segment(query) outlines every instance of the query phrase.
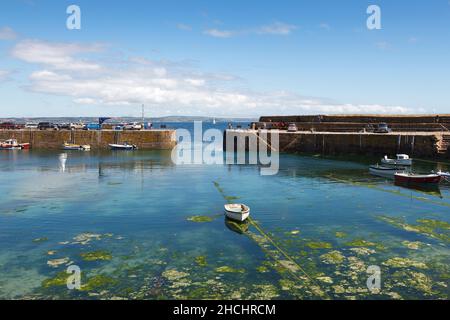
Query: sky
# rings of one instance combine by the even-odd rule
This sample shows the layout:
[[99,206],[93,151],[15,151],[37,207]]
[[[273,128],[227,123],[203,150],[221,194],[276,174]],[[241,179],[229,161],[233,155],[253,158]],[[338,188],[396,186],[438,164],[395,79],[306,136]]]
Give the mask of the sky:
[[[140,116],[142,103],[148,116],[189,115],[219,117],[258,117],[262,115],[373,113],[409,114],[414,113],[450,113],[450,0],[277,0],[163,0],[113,0],[1,0],[0,5],[0,117],[89,116]],[[67,7],[77,5],[81,12],[81,29],[67,29]],[[377,5],[381,11],[381,29],[370,30],[367,26],[369,5]]]

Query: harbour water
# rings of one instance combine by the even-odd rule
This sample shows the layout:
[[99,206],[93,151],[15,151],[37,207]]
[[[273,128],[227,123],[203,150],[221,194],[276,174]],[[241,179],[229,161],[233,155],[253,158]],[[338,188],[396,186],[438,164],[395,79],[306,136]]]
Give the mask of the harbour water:
[[[314,299],[450,299],[450,187],[444,184],[439,190],[420,191],[396,186],[391,181],[369,175],[367,167],[377,159],[363,158],[324,158],[318,155],[280,155],[280,173],[274,176],[261,176],[257,165],[173,165],[169,151],[98,152],[63,152],[30,150],[0,153],[0,298],[53,299]],[[237,225],[226,221],[223,214],[223,205],[228,202],[243,202],[251,207],[252,219],[247,225]],[[68,290],[66,284],[68,265],[77,265],[81,270],[81,290]],[[370,291],[367,286],[371,265],[380,269],[381,289]],[[450,164],[418,162],[415,170],[450,169]]]

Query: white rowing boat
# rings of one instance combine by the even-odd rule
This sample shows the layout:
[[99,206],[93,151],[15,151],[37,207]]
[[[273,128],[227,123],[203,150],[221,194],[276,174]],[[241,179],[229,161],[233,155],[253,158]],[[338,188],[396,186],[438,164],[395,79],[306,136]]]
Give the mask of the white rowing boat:
[[126,142],[123,144],[109,144],[109,147],[113,150],[136,150],[138,146],[129,144]]
[[369,171],[372,175],[388,178],[394,178],[395,174],[397,173],[404,172],[406,168],[402,167],[393,167],[381,166],[377,164],[377,165],[370,166]]
[[89,145],[81,145],[66,143],[64,143],[63,148],[65,150],[70,150],[85,151],[89,151],[91,150],[91,146]]
[[250,215],[250,208],[247,206],[243,204],[228,204],[224,206],[226,215],[229,219],[241,222],[245,221]]

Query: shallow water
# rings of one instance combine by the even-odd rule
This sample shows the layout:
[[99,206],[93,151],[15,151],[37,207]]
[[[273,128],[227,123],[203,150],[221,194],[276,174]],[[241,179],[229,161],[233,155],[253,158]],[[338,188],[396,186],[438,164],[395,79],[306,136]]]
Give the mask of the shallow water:
[[[0,156],[0,298],[53,299],[175,299],[179,298],[198,299],[428,299],[449,298],[450,190],[444,184],[439,191],[420,191],[394,186],[391,181],[370,176],[367,169],[373,159],[362,159],[322,158],[317,156],[281,155],[281,170],[277,176],[260,176],[258,166],[196,165],[174,165],[167,151],[105,152],[68,152],[64,171],[60,162],[60,152],[3,152]],[[242,201],[251,207],[253,220],[241,230],[225,222],[222,209],[227,201]],[[78,265],[82,272],[82,290],[67,290],[65,271],[68,265]],[[373,265],[381,267],[381,292],[371,292],[367,289],[368,267]],[[437,167],[435,163],[423,163],[418,169],[426,171]],[[446,164],[439,164],[440,169],[449,169]]]

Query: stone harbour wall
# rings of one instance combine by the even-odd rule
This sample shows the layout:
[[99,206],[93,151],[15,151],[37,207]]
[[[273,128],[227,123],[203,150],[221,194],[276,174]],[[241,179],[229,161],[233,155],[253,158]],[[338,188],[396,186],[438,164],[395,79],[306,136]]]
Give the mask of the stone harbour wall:
[[[304,132],[299,132],[291,133],[284,131],[277,131],[279,134],[279,152],[300,153],[300,152],[311,153],[317,153],[329,155],[346,154],[362,154],[379,156],[390,155],[392,156],[399,153],[405,153],[411,156],[430,159],[437,158],[450,158],[449,152],[442,154],[438,152],[438,143],[441,138],[441,133],[398,133],[384,134],[362,133]],[[230,142],[241,145],[245,144],[246,151],[249,149],[249,141],[254,141],[255,135],[259,135],[259,131],[255,130],[227,130],[224,135],[224,148],[231,151],[234,146],[226,144],[227,136],[231,137]],[[266,141],[271,145],[270,132]]]
[[61,149],[64,142],[73,143],[82,145],[87,144],[91,145],[91,149],[107,149],[109,144],[128,142],[130,144],[135,144],[141,149],[159,150],[172,149],[176,144],[176,135],[175,130],[154,130],[132,131],[115,131],[111,130],[91,131],[73,131],[63,130],[59,131],[45,130],[0,130],[0,141],[13,138],[18,140],[19,143],[31,143],[31,147],[35,149]]

